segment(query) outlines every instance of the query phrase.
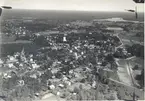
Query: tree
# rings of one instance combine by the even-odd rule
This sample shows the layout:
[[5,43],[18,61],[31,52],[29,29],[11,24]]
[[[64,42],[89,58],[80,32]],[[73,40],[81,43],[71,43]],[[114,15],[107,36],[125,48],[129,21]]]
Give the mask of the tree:
[[36,37],[34,40],[34,42],[38,45],[43,46],[47,45],[47,42],[45,37],[41,35],[41,36]]
[[140,75],[137,75],[136,78],[138,81],[142,89],[144,86],[144,68],[143,68]]
[[114,62],[115,60],[112,54],[110,54],[106,56],[105,59],[107,62]]
[[136,65],[133,67],[133,70],[137,70],[139,67],[140,66]]
[[139,44],[133,44],[133,45],[127,48],[127,51],[133,55],[135,55],[135,56],[144,58],[144,46]]
[[141,87],[144,87],[144,67],[141,72],[140,79],[141,79],[140,82]]

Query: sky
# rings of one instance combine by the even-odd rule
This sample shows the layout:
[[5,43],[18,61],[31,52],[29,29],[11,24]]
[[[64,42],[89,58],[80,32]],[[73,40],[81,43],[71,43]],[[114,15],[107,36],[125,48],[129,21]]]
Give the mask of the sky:
[[143,12],[144,10],[144,4],[137,4],[132,1],[134,0],[0,0],[0,5],[3,5],[10,6],[16,9],[36,9],[53,10],[71,10],[88,11],[121,11],[121,12],[126,10],[124,9],[135,9],[135,6],[137,6],[138,12]]

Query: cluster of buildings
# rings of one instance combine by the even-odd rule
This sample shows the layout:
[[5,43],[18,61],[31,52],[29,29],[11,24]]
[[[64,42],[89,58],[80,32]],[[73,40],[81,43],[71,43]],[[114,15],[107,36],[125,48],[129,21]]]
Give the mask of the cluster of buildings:
[[[53,35],[49,34],[45,37],[44,41],[45,39],[49,44],[49,45],[40,49],[37,55],[37,59],[40,58],[42,59],[39,61],[52,61],[52,62],[51,66],[50,64],[46,66],[46,70],[48,67],[52,74],[52,77],[47,82],[49,89],[58,95],[64,96],[64,93],[67,94],[71,93],[67,91],[63,91],[68,87],[70,87],[78,83],[82,84],[87,83],[91,89],[91,87],[93,88],[97,87],[97,84],[95,80],[91,80],[91,78],[95,78],[95,74],[94,76],[92,72],[99,73],[97,74],[102,76],[102,80],[103,78],[103,73],[100,74],[100,70],[103,70],[107,72],[103,72],[108,74],[108,71],[110,75],[112,72],[117,70],[117,66],[115,63],[115,61],[107,59],[107,57],[112,57],[108,55],[115,53],[115,45],[114,45],[112,40],[108,38],[108,40],[95,40],[93,44],[92,41],[81,37],[81,36],[76,39],[75,40],[75,36],[68,34],[55,34],[51,34]],[[70,36],[71,36],[72,42],[68,42],[71,41],[66,38]],[[76,92],[72,91],[73,93],[71,94],[76,94]],[[37,37],[41,36],[41,34],[37,36]],[[109,62],[111,61],[112,63]]]
[[[64,31],[57,30],[57,27],[55,30],[48,30],[45,32],[41,32],[30,35],[29,40],[31,40],[38,45],[42,47],[39,49],[35,51],[37,52],[30,54],[24,52],[24,48],[21,52],[18,52],[11,56],[8,55],[6,58],[0,60],[0,68],[8,68],[1,74],[3,79],[6,79],[8,83],[11,78],[15,78],[17,75],[17,79],[14,87],[21,86],[21,87],[26,86],[33,91],[32,95],[39,97],[43,95],[43,93],[47,91],[63,98],[67,98],[72,95],[76,97],[79,92],[75,88],[79,89],[81,85],[86,85],[83,89],[87,88],[89,90],[95,89],[99,89],[98,86],[104,83],[107,83],[108,78],[111,77],[112,73],[117,72],[117,65],[112,55],[116,52],[115,47],[120,45],[120,40],[116,37],[112,35],[100,33],[101,32],[95,32],[95,30],[90,30],[89,32],[84,29],[88,28],[91,29],[92,23],[88,22],[78,21],[67,24],[63,27],[58,28]],[[112,89],[110,91],[115,92],[113,100],[117,100],[117,93]],[[109,95],[100,93],[105,97],[101,99],[106,100],[105,96],[109,96],[108,98],[113,95]],[[25,36],[27,34],[23,31],[23,27],[19,29],[23,32],[21,34]],[[123,54],[127,54],[127,50],[123,50]],[[121,28],[116,30],[122,30]],[[77,98],[73,100],[78,100]],[[102,89],[101,88],[98,92]]]
[[[45,86],[45,90],[48,90],[53,93],[57,95],[62,97],[66,97],[70,94],[78,95],[76,94],[78,93],[74,91],[74,88],[79,86],[83,84],[87,84],[90,89],[98,87],[97,86],[96,76],[95,74],[101,75],[102,80],[105,80],[102,78],[104,78],[103,74],[100,74],[100,70],[103,70],[108,72],[112,72],[117,69],[117,65],[115,65],[115,61],[110,62],[106,58],[109,54],[113,54],[115,50],[115,45],[114,45],[112,40],[108,38],[108,40],[96,40],[92,38],[92,40],[87,40],[87,37],[81,38],[84,36],[80,36],[75,39],[76,36],[68,34],[48,34],[48,35],[44,37],[43,41],[47,41],[49,45],[41,47],[35,54],[25,54],[24,49],[20,53],[16,53],[12,56],[8,56],[2,61],[1,62],[1,68],[8,68],[6,71],[1,74],[3,78],[9,80],[14,77],[13,74],[17,75],[18,79],[15,81],[17,82],[15,86],[23,86],[27,85],[32,81],[25,80],[29,78],[33,80],[33,79],[37,81],[38,85],[44,84],[43,85]],[[39,96],[40,92],[43,92],[40,90],[37,91],[33,94]],[[41,37],[42,35],[40,34],[35,36],[35,38]],[[71,37],[72,42],[69,42],[68,37],[72,36]],[[72,88],[71,91],[65,89],[69,88],[67,87]],[[32,85],[30,86],[34,86],[36,85]],[[93,80],[91,79],[94,78]],[[43,83],[41,82],[44,81]],[[78,84],[77,86],[75,85]]]

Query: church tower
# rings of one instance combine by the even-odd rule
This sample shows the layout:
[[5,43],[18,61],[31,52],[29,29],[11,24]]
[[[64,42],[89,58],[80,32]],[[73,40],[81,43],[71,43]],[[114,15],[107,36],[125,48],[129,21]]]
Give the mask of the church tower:
[[23,48],[20,54],[20,57],[21,61],[25,62],[26,60],[24,48]]

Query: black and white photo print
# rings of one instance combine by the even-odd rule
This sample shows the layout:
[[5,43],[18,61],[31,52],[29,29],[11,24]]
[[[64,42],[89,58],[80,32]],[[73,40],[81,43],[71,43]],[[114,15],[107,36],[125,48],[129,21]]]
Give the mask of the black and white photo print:
[[144,0],[0,0],[0,101],[144,101],[144,47]]

